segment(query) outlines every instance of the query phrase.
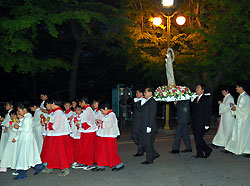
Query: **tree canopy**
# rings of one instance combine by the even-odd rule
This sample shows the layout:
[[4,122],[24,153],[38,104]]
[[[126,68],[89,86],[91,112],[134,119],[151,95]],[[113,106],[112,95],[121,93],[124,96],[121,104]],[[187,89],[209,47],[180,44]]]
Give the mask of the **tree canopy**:
[[[159,0],[121,0],[112,2],[105,0],[100,1],[96,0],[83,1],[79,0],[56,0],[52,1],[44,0],[2,0],[0,4],[0,13],[1,17],[0,24],[0,68],[9,73],[18,73],[36,76],[37,74],[50,72],[56,74],[62,69],[69,71],[68,75],[63,78],[68,82],[68,93],[70,98],[75,97],[75,91],[82,83],[77,80],[78,76],[85,79],[84,86],[94,83],[88,77],[97,75],[100,79],[111,78],[108,72],[117,70],[117,75],[121,73],[132,76],[125,80],[131,84],[138,84],[142,83],[154,85],[163,85],[167,83],[165,72],[164,60],[167,44],[166,20],[162,13],[170,15],[176,10],[187,18],[187,23],[183,26],[178,26],[172,17],[170,47],[174,50],[176,58],[174,65],[174,70],[177,84],[183,84],[193,88],[197,81],[204,81],[212,92],[221,84],[231,85],[240,80],[249,81],[249,54],[249,33],[250,25],[249,18],[249,4],[247,0],[179,0],[175,10],[164,9]],[[164,20],[162,27],[157,27],[152,24],[153,16],[160,16]],[[98,60],[107,60],[103,63],[106,68],[94,69],[95,64],[99,64]],[[118,78],[116,83],[122,79]]]

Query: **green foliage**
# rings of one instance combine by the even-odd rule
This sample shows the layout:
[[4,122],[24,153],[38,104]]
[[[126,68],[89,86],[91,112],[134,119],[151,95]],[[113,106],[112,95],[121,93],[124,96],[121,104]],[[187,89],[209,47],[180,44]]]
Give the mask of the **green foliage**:
[[[175,76],[178,83],[190,85],[198,81],[203,81],[208,84],[209,88],[213,90],[220,84],[232,84],[238,80],[249,80],[250,71],[248,70],[250,63],[249,59],[250,55],[249,49],[250,39],[248,35],[250,26],[249,15],[249,4],[247,0],[243,0],[239,1],[235,0],[230,1],[226,0],[179,0],[178,10],[187,17],[187,22],[185,26],[179,27],[174,24],[174,18],[172,18],[170,47],[174,50],[176,56],[174,66]],[[129,43],[127,50],[129,54],[127,69],[132,68],[138,64],[144,66],[145,73],[152,73],[144,76],[145,80],[147,78],[155,79],[155,82],[160,82],[166,78],[164,72],[164,57],[167,47],[167,36],[166,30],[153,26],[149,20],[154,16],[159,16],[164,19],[159,12],[159,10],[167,14],[167,10],[161,9],[159,4],[149,0],[133,1],[135,0],[128,0],[126,4],[124,14],[131,20],[131,24],[124,27],[125,37],[125,45]],[[155,65],[159,65],[158,74],[153,70]],[[166,24],[166,21],[162,24]]]
[[[101,11],[97,11],[98,7],[93,8],[95,3],[76,1],[78,0],[70,1],[65,0],[51,1],[45,0],[37,1],[33,0],[19,1],[19,3],[10,3],[6,0],[0,6],[0,8],[8,10],[9,11],[2,15],[0,22],[0,31],[1,35],[0,39],[1,43],[0,54],[0,66],[5,69],[5,71],[10,72],[14,70],[21,73],[30,73],[34,74],[41,71],[52,70],[56,68],[64,68],[68,70],[71,69],[69,61],[65,61],[61,56],[55,57],[51,57],[47,54],[49,56],[38,57],[37,53],[40,53],[39,49],[39,45],[41,42],[40,38],[42,32],[48,32],[53,38],[58,38],[60,33],[63,31],[63,25],[70,25],[74,21],[81,27],[78,27],[89,35],[91,35],[94,29],[93,24],[99,23],[100,24],[107,24],[108,20],[106,15],[104,15]],[[87,37],[82,37],[81,41],[86,42],[87,38],[91,40],[91,36]],[[95,5],[100,5],[102,3],[96,3]],[[106,8],[109,6],[104,6],[102,8]]]
[[[150,20],[155,16],[161,16],[166,27],[167,23],[161,12],[169,14],[168,10],[163,9],[158,1],[146,0],[124,0],[104,4],[97,1],[63,0],[50,1],[46,0],[27,0],[11,2],[7,0],[3,0],[0,4],[1,11],[0,28],[0,66],[8,72],[29,73],[35,74],[41,71],[53,70],[60,68],[71,69],[70,62],[72,55],[64,58],[64,52],[52,56],[49,51],[44,55],[39,55],[42,41],[46,37],[46,42],[51,43],[56,47],[62,47],[58,44],[72,44],[73,36],[80,40],[81,49],[90,52],[94,49],[100,53],[120,59],[120,63],[125,63],[128,71],[137,69],[138,74],[143,74],[142,79],[153,84],[166,84],[165,65],[165,53],[167,49],[167,33],[165,27],[158,27],[154,26]],[[175,76],[178,84],[191,84],[201,80],[209,84],[211,90],[221,83],[230,85],[239,80],[249,80],[250,71],[248,69],[250,64],[249,57],[250,41],[249,32],[250,28],[249,13],[250,8],[247,0],[179,0],[177,9],[187,18],[186,26],[178,27],[172,17],[170,46],[174,51],[176,56],[174,66]]]

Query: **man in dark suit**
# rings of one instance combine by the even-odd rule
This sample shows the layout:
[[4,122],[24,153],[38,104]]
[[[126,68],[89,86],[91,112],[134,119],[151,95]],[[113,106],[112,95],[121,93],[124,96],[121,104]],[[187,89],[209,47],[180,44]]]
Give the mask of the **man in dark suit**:
[[158,152],[154,149],[154,142],[157,131],[156,117],[157,109],[157,104],[153,97],[154,88],[146,88],[144,94],[145,99],[146,99],[145,103],[141,106],[141,120],[139,130],[139,141],[142,145],[143,149],[146,153],[146,161],[142,162],[142,164],[150,164],[154,162],[152,161],[160,156]]
[[203,138],[206,130],[209,128],[211,115],[210,114],[209,98],[203,94],[205,90],[203,84],[197,84],[196,88],[196,92],[198,96],[195,100],[194,100],[192,105],[193,109],[192,115],[193,119],[192,125],[194,137],[196,145],[197,154],[194,156],[191,157],[193,158],[207,158],[211,155],[212,150],[207,144]]
[[176,104],[177,112],[177,122],[178,124],[176,130],[176,134],[174,140],[173,147],[171,151],[169,153],[175,154],[179,153],[181,151],[179,150],[180,146],[181,138],[183,138],[184,143],[186,147],[187,148],[182,151],[184,153],[188,152],[192,152],[192,150],[189,133],[188,130],[188,125],[190,118],[190,111],[189,100],[186,100],[182,101],[174,102],[175,106]]
[[132,139],[138,147],[137,153],[133,156],[136,157],[138,157],[143,155],[144,151],[142,147],[141,143],[139,143],[139,128],[141,120],[141,111],[140,113],[141,106],[141,102],[145,100],[145,98],[143,98],[143,90],[139,89],[137,89],[136,92],[136,98],[134,98],[133,114],[132,119],[133,117],[132,124],[132,130],[131,135]]

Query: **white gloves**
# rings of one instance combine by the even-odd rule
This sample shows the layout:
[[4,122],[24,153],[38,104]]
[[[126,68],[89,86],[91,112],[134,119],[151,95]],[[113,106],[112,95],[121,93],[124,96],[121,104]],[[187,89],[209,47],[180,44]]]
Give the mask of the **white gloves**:
[[209,128],[209,126],[205,126],[205,130],[208,130]]
[[146,130],[147,133],[150,133],[151,132],[151,128],[149,127],[147,127]]

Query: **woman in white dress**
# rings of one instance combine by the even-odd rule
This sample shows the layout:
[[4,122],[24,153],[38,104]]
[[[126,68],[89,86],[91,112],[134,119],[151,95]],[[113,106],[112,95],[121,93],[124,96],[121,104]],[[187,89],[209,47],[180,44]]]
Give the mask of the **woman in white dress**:
[[[9,113],[11,120],[10,122],[9,120],[8,127],[9,137],[4,151],[2,161],[1,159],[0,167],[3,168],[8,169],[6,168],[16,169],[16,157],[17,147],[18,133],[19,135],[18,130],[13,127],[14,125],[15,124],[21,122],[17,119],[17,115],[15,110],[13,110]],[[17,174],[12,174],[15,175]]]
[[27,170],[31,167],[32,167],[36,170],[35,175],[39,173],[43,168],[42,163],[40,157],[40,155],[35,138],[34,137],[32,123],[32,116],[29,112],[29,105],[19,104],[17,108],[18,112],[22,117],[23,115],[23,120],[18,124],[14,124],[14,128],[19,130],[20,134],[19,135],[17,149],[17,154],[16,169],[19,174],[18,176],[13,179],[15,179],[19,180],[27,177]]
[[11,101],[9,101],[5,103],[5,108],[8,113],[5,116],[5,118],[1,118],[2,122],[2,131],[0,143],[0,161],[1,161],[3,156],[4,150],[6,146],[8,139],[9,135],[7,127],[8,127],[8,124],[10,120],[9,112],[13,109],[13,102]]

